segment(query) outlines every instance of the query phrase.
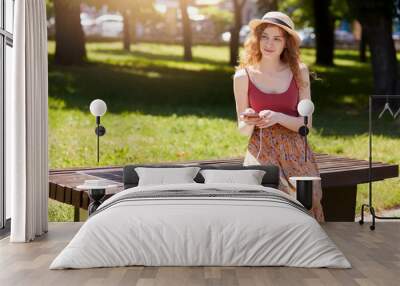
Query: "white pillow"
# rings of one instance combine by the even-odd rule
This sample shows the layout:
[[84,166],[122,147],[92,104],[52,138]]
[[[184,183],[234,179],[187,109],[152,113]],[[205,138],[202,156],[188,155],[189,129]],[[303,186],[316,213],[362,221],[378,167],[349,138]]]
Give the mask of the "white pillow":
[[257,185],[261,185],[264,176],[266,172],[262,170],[224,170],[206,169],[200,171],[205,180],[205,184],[210,183],[231,183],[242,184]]
[[175,184],[191,183],[195,183],[194,179],[200,169],[199,167],[188,167],[166,168],[156,168],[138,167],[134,169],[137,173],[139,178],[138,186],[152,185]]

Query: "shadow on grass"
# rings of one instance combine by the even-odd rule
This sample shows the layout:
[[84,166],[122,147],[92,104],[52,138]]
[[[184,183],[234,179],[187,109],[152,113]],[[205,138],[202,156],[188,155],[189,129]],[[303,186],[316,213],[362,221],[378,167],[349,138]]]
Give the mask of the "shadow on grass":
[[[128,65],[118,65],[103,63],[93,63],[89,62],[81,66],[58,66],[54,64],[53,57],[49,55],[49,106],[54,109],[60,108],[75,109],[88,112],[90,103],[93,99],[100,98],[106,102],[110,113],[139,112],[145,114],[164,116],[177,115],[194,115],[212,118],[223,118],[235,120],[235,105],[232,87],[232,77],[234,70],[225,64],[207,59],[195,59],[195,63],[208,63],[216,66],[217,70],[202,70],[194,71],[176,68],[164,67],[154,64],[140,64],[140,58],[136,68],[135,63]],[[364,66],[326,68],[312,65],[313,70],[317,71],[320,80],[312,81],[312,98],[316,106],[316,111],[313,122],[314,128],[322,134],[331,135],[349,136],[368,133],[368,96],[372,87],[372,81],[370,70]],[[135,52],[131,54],[156,60],[161,59],[181,61],[179,57],[164,55],[157,55],[141,52]],[[118,53],[118,51],[113,51],[104,50],[103,53]]]
[[227,117],[234,117],[234,110],[227,115],[226,112],[220,112],[221,107],[234,107],[234,100],[232,88],[232,73],[221,71],[211,71],[207,70],[193,71],[156,66],[143,66],[139,68],[135,68],[128,66],[119,66],[101,63],[87,63],[82,66],[58,66],[53,64],[52,57],[49,57],[49,96],[55,100],[55,104],[61,100],[65,108],[77,109],[87,111],[90,103],[93,99],[101,98],[108,104],[110,113],[118,113],[136,111],[158,115],[165,115],[173,113],[180,114],[204,114],[208,116]]
[[[142,51],[126,51],[119,49],[101,49],[100,48],[93,50],[96,52],[111,55],[120,55],[137,57],[147,59],[161,61],[159,60],[179,62],[184,62],[184,61],[181,55],[169,55],[163,54],[165,55],[151,53]],[[220,66],[226,66],[228,61],[215,60],[211,58],[206,58],[199,56],[194,56],[193,62],[197,63],[206,64],[210,64]]]

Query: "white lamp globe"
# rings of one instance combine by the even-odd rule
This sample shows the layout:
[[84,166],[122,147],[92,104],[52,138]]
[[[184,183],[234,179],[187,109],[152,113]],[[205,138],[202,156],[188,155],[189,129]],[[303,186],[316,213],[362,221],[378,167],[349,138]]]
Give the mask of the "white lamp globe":
[[304,99],[300,101],[297,108],[298,112],[301,116],[310,116],[314,111],[314,105],[312,101],[308,99]]
[[99,99],[96,99],[92,101],[90,105],[90,112],[95,116],[103,116],[105,113],[107,109],[107,105],[106,104],[103,100]]

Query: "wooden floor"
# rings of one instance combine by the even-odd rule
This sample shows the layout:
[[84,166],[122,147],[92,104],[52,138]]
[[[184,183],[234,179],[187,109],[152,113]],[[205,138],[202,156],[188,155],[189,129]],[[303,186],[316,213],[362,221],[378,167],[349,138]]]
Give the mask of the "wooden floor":
[[353,268],[348,270],[338,269],[312,269],[281,267],[131,267],[76,270],[48,270],[48,266],[55,257],[66,245],[83,223],[51,223],[49,227],[49,233],[36,241],[26,244],[10,244],[8,238],[0,240],[0,285],[4,286],[13,285],[66,285],[70,286],[79,285],[165,285],[169,286],[188,285],[225,285],[229,286],[240,285],[252,286],[267,285],[400,285],[400,222],[378,222],[376,231],[370,231],[368,224],[361,226],[356,223],[336,222],[327,223],[323,226],[331,238],[344,253],[352,264]]

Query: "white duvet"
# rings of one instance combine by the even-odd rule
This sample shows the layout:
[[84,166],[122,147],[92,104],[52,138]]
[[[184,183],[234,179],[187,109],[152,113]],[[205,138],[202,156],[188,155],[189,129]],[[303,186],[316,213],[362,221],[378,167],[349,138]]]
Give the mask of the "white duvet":
[[201,190],[212,188],[219,190],[260,190],[295,200],[278,190],[262,186],[230,184],[192,184],[145,186],[128,189],[106,200],[99,208],[100,212],[89,218],[72,240],[50,265],[50,269],[103,267],[136,265],[155,266],[275,266],[349,268],[352,266],[314,218],[295,207],[272,200],[265,200],[261,198],[209,197],[154,198],[114,202],[137,192],[179,190]]

